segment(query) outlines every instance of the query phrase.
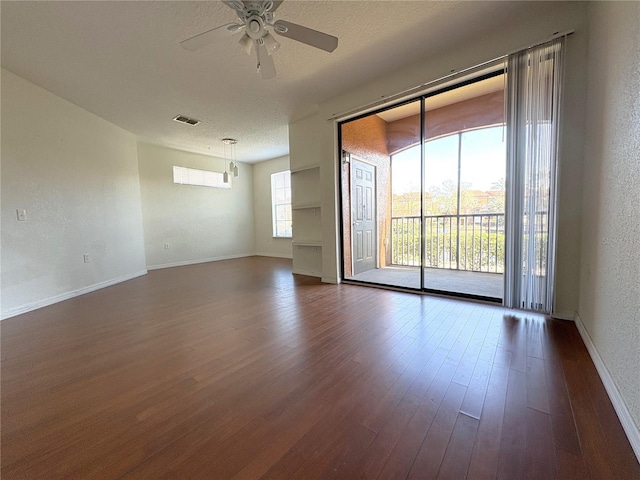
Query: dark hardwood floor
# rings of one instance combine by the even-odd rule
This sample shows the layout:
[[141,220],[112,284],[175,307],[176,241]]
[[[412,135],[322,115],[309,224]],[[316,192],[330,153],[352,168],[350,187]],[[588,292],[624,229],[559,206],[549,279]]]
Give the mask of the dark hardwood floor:
[[291,276],[291,261],[256,257],[164,270],[1,322],[2,382],[2,479],[257,479],[373,478],[514,479],[640,479],[640,468],[574,324],[484,305],[349,285],[324,285],[311,278]]

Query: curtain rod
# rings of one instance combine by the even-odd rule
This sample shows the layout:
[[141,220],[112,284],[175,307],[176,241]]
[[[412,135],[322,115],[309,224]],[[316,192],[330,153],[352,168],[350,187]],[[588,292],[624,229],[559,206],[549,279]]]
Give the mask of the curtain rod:
[[327,119],[328,121],[340,119],[344,120],[352,116],[361,114],[390,102],[421,93],[428,88],[469,74],[475,71],[480,70],[500,61],[506,59],[509,55],[536,47],[556,39],[569,36],[573,34],[576,30],[567,30],[569,31],[556,32],[547,39],[537,42],[526,47],[517,49],[490,60],[486,61],[474,66],[458,71],[452,70],[452,73],[439,78],[419,85],[389,96],[383,95],[380,99],[339,114],[333,114]]

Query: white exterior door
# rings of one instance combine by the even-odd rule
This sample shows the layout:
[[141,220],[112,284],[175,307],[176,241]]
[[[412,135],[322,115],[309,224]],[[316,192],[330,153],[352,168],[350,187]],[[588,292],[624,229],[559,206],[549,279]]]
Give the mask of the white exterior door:
[[377,267],[376,249],[376,221],[375,200],[376,196],[375,175],[375,167],[351,158],[351,200],[353,260],[354,275]]

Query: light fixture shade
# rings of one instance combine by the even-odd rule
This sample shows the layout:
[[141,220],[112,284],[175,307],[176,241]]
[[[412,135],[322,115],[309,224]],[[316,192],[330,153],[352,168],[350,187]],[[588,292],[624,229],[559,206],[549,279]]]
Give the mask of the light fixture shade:
[[270,55],[280,48],[280,43],[269,33],[267,33],[263,38],[264,44],[266,48],[268,55]]
[[229,164],[229,172],[233,172],[235,164],[232,160]]
[[236,164],[233,168],[233,175],[234,177],[238,177],[239,173],[239,170],[237,165]]
[[226,170],[223,174],[223,182],[225,183],[229,183],[229,175],[227,171]]
[[254,41],[246,32],[245,32],[238,42],[246,53],[250,56]]

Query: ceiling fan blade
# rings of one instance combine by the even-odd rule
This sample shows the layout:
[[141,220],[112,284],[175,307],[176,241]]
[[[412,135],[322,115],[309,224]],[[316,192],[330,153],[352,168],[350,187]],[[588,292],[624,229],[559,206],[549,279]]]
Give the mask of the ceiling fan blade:
[[245,7],[245,6],[243,2],[238,0],[222,0],[222,2],[231,8],[237,11],[243,11]]
[[[279,7],[283,0],[273,0],[272,2],[272,6],[266,11],[273,12]],[[242,4],[243,3],[245,7],[252,4],[256,5],[256,0],[242,0]],[[266,3],[266,0],[262,0],[264,1],[261,3]],[[224,1],[224,3],[229,3],[226,1]]]
[[338,38],[294,23],[287,22],[282,20],[279,20],[274,23],[274,31],[280,35],[320,49],[329,52],[331,52],[335,50],[338,44]]
[[266,48],[264,44],[260,45],[258,43],[257,48],[257,52],[258,66],[262,79],[266,80],[274,78],[276,75],[276,71],[274,62],[272,57],[268,53]]
[[[182,47],[188,50],[196,50],[204,46],[215,42],[220,39],[225,38],[240,30],[240,28],[236,28],[239,24],[231,23],[203,32],[180,42]],[[230,26],[232,30],[229,30]]]

